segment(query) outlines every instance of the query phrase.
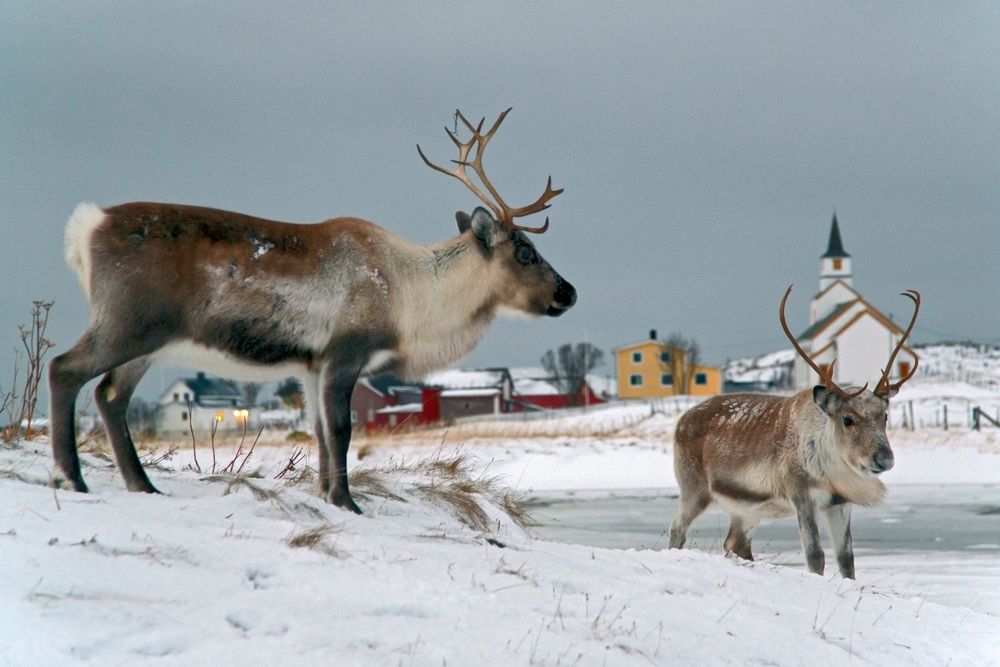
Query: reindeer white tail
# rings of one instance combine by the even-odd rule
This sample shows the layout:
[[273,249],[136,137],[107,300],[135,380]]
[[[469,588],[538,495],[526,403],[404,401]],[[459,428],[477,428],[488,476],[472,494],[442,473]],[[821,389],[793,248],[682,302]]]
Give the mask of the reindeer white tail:
[[69,218],[65,233],[65,257],[68,265],[76,271],[86,297],[90,301],[91,253],[90,242],[94,229],[105,219],[105,212],[93,203],[85,202],[79,204]]

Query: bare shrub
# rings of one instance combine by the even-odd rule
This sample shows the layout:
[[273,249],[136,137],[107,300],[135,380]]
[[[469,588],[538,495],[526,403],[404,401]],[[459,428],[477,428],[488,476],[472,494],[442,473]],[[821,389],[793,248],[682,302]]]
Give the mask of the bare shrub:
[[3,430],[3,439],[7,442],[15,441],[22,436],[22,424],[24,438],[30,438],[38,433],[33,427],[42,375],[45,367],[44,359],[54,343],[45,337],[49,317],[53,302],[47,301],[35,300],[32,307],[30,325],[18,325],[26,370],[20,395],[16,394],[22,351],[16,351],[13,381],[10,389],[5,391],[0,388],[0,409],[8,415],[9,426]]

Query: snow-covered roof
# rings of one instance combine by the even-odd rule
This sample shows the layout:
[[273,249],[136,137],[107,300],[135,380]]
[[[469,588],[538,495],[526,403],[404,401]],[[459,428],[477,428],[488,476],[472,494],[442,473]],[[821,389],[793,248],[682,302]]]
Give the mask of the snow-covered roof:
[[513,394],[519,396],[554,396],[562,393],[558,387],[554,384],[550,375],[543,367],[522,367],[520,368],[510,368],[509,372],[513,382]]
[[423,380],[426,386],[444,389],[467,389],[492,387],[497,388],[503,385],[505,377],[503,370],[474,370],[452,369],[430,374]]
[[443,398],[465,398],[480,397],[497,396],[500,392],[500,388],[471,388],[467,389],[448,389],[441,392],[440,395]]
[[594,373],[587,374],[587,383],[595,394],[599,396],[616,397],[618,394],[618,387],[616,378],[609,376],[601,375]]
[[414,413],[422,412],[422,403],[407,403],[399,405],[389,406],[377,410],[375,414]]

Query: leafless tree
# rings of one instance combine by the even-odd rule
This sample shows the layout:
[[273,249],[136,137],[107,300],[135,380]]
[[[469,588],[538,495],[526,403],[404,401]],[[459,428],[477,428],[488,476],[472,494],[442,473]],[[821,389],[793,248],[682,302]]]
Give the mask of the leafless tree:
[[262,383],[254,382],[244,382],[239,384],[245,406],[252,407],[256,405],[262,387]]
[[603,352],[589,343],[579,343],[575,345],[567,343],[561,346],[556,350],[549,350],[541,357],[541,364],[547,373],[551,382],[557,386],[561,392],[570,397],[571,404],[575,404],[579,394],[579,389],[589,372],[603,361]]
[[288,378],[281,382],[275,392],[286,408],[302,409],[304,406],[303,392],[301,384],[294,378]]
[[700,362],[700,349],[697,341],[692,337],[686,337],[680,332],[672,332],[662,343],[672,351],[668,362],[663,364],[665,370],[674,374],[675,386],[680,389],[681,393],[690,394],[691,385],[694,375],[694,367]]

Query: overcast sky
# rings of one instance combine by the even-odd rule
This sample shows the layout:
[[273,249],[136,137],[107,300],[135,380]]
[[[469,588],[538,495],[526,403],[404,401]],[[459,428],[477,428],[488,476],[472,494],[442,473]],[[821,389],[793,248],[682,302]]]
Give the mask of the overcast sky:
[[[509,202],[525,203],[540,195],[547,175],[566,192],[552,203],[550,231],[536,239],[539,250],[579,291],[578,305],[561,319],[498,320],[465,365],[533,365],[547,348],[586,337],[605,350],[644,338],[650,328],[695,336],[709,362],[785,348],[775,309],[786,285],[796,283],[788,314],[794,329],[804,330],[834,209],[854,265],[855,287],[882,310],[904,320],[911,312],[901,290],[918,288],[925,299],[914,340],[966,339],[1000,344],[997,258],[1000,250],[1000,5],[995,3],[505,2],[272,3],[264,2],[3,2],[0,26],[0,349],[12,349],[34,298],[55,300],[49,335],[64,352],[82,332],[88,319],[85,299],[63,259],[63,225],[76,204],[85,200],[108,206],[138,199],[206,205],[282,220],[309,222],[342,215],[363,216],[412,241],[430,243],[455,235],[453,212],[478,203],[462,185],[423,166],[416,153],[416,142],[437,162],[454,157],[444,130],[457,106],[470,116],[494,116],[509,105],[515,108],[490,146],[489,173]],[[6,385],[12,354],[1,354],[0,386]]]

